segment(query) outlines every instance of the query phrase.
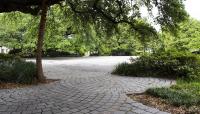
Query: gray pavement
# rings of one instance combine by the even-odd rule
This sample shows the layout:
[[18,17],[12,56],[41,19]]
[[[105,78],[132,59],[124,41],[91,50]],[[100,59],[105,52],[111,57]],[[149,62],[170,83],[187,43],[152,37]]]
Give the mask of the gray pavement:
[[10,89],[0,90],[0,114],[66,114],[168,114],[165,112],[159,111],[158,109],[152,108],[132,100],[125,95],[131,93],[140,93],[151,87],[156,87],[169,86],[175,83],[173,80],[160,79],[156,78],[126,77],[113,75],[110,73],[116,64],[121,63],[121,62],[128,61],[130,57],[122,57],[95,57],[73,58],[64,58],[44,59],[43,62],[45,75],[49,78],[57,79],[61,79],[60,81],[48,84],[28,87],[16,89]]

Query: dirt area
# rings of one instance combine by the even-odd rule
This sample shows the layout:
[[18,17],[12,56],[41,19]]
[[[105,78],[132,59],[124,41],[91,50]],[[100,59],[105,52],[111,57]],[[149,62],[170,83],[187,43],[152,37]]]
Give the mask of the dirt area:
[[[22,84],[14,83],[10,83],[0,82],[0,89],[7,89],[20,88],[31,86],[31,84]],[[60,81],[57,79],[47,79],[46,82],[42,83],[38,83],[37,85],[42,84],[48,84],[56,81]],[[32,85],[34,85],[33,83]]]
[[13,83],[8,83],[0,82],[0,89],[6,89],[19,88],[30,86],[30,85],[19,84]]

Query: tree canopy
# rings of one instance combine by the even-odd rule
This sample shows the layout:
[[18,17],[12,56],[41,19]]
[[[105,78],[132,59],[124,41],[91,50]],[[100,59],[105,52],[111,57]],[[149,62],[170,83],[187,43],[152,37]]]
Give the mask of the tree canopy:
[[188,51],[192,52],[195,51],[199,51],[200,49],[200,21],[196,20],[191,18],[192,19],[190,19],[179,24],[180,28],[177,32],[176,34],[178,35],[174,36],[169,33],[170,32],[164,31],[163,32],[161,38],[162,38],[164,46],[165,49],[169,49],[172,48],[176,49],[180,51]]
[[[122,23],[129,23],[134,29],[138,31],[142,31],[145,27],[137,24],[137,18],[141,18],[141,12],[140,8],[143,7],[147,7],[148,10],[151,15],[152,11],[155,7],[158,11],[159,15],[155,17],[154,18],[155,21],[160,24],[164,26],[172,27],[176,26],[176,23],[181,21],[185,19],[187,14],[186,13],[184,9],[183,0],[129,0],[47,0],[47,1],[46,5],[51,6],[55,4],[59,4],[61,8],[62,7],[65,7],[69,9],[74,13],[81,19],[85,21],[92,21],[100,26],[101,25],[113,24]],[[19,11],[24,13],[28,13],[33,15],[37,15],[40,13],[42,4],[42,0],[1,0],[0,3],[0,12],[4,12]]]
[[[3,13],[1,12],[6,12],[19,11],[25,13],[29,13],[33,15],[37,15],[42,8],[42,0],[1,0],[0,3],[0,12]],[[63,0],[49,0],[47,1],[48,6],[49,6],[60,3],[61,1],[65,1]]]

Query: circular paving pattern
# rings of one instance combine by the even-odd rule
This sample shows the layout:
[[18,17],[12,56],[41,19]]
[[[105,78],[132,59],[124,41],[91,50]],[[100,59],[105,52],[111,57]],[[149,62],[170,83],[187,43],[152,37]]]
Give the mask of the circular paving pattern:
[[110,73],[116,64],[124,61],[128,61],[129,57],[90,57],[86,58],[63,58],[48,60],[44,60],[44,65],[45,75],[49,78],[61,79],[60,81],[49,84],[27,87],[25,88],[0,90],[0,114],[66,114],[167,114],[166,112],[162,112],[156,109],[149,107],[137,102],[132,100],[125,95],[128,93],[140,93],[151,87],[156,87],[169,86],[175,82],[171,80],[152,78],[130,77],[115,76]]

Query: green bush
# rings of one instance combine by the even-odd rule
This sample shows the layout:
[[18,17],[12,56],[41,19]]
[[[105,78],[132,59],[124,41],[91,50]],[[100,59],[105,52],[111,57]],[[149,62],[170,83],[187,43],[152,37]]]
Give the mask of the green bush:
[[135,60],[136,59],[131,59],[131,63],[130,64],[126,63],[123,63],[117,66],[115,70],[114,69],[113,74],[125,75],[140,76],[162,77],[169,78],[181,78],[189,80],[198,79],[199,79],[200,75],[200,61],[199,57],[193,54],[184,52],[160,52],[162,53],[157,53],[149,55],[144,55]]
[[0,62],[7,61],[20,61],[22,59],[20,57],[11,55],[9,54],[0,54]]
[[111,51],[111,55],[116,56],[128,56],[133,55],[131,51],[133,50],[127,49],[114,49],[112,50]]
[[12,66],[9,62],[1,62],[0,67],[0,81],[4,81],[3,82],[8,80],[12,81],[10,80],[14,80],[13,77],[14,79],[13,74],[13,70],[14,70]]
[[20,59],[16,59],[12,57],[12,58],[8,55],[6,55],[3,57],[7,56],[11,58],[7,59],[9,58],[1,59],[2,61],[0,63],[0,81],[3,82],[19,83],[24,84],[31,84],[35,82],[36,82],[36,68],[35,63],[31,62],[27,62]]

